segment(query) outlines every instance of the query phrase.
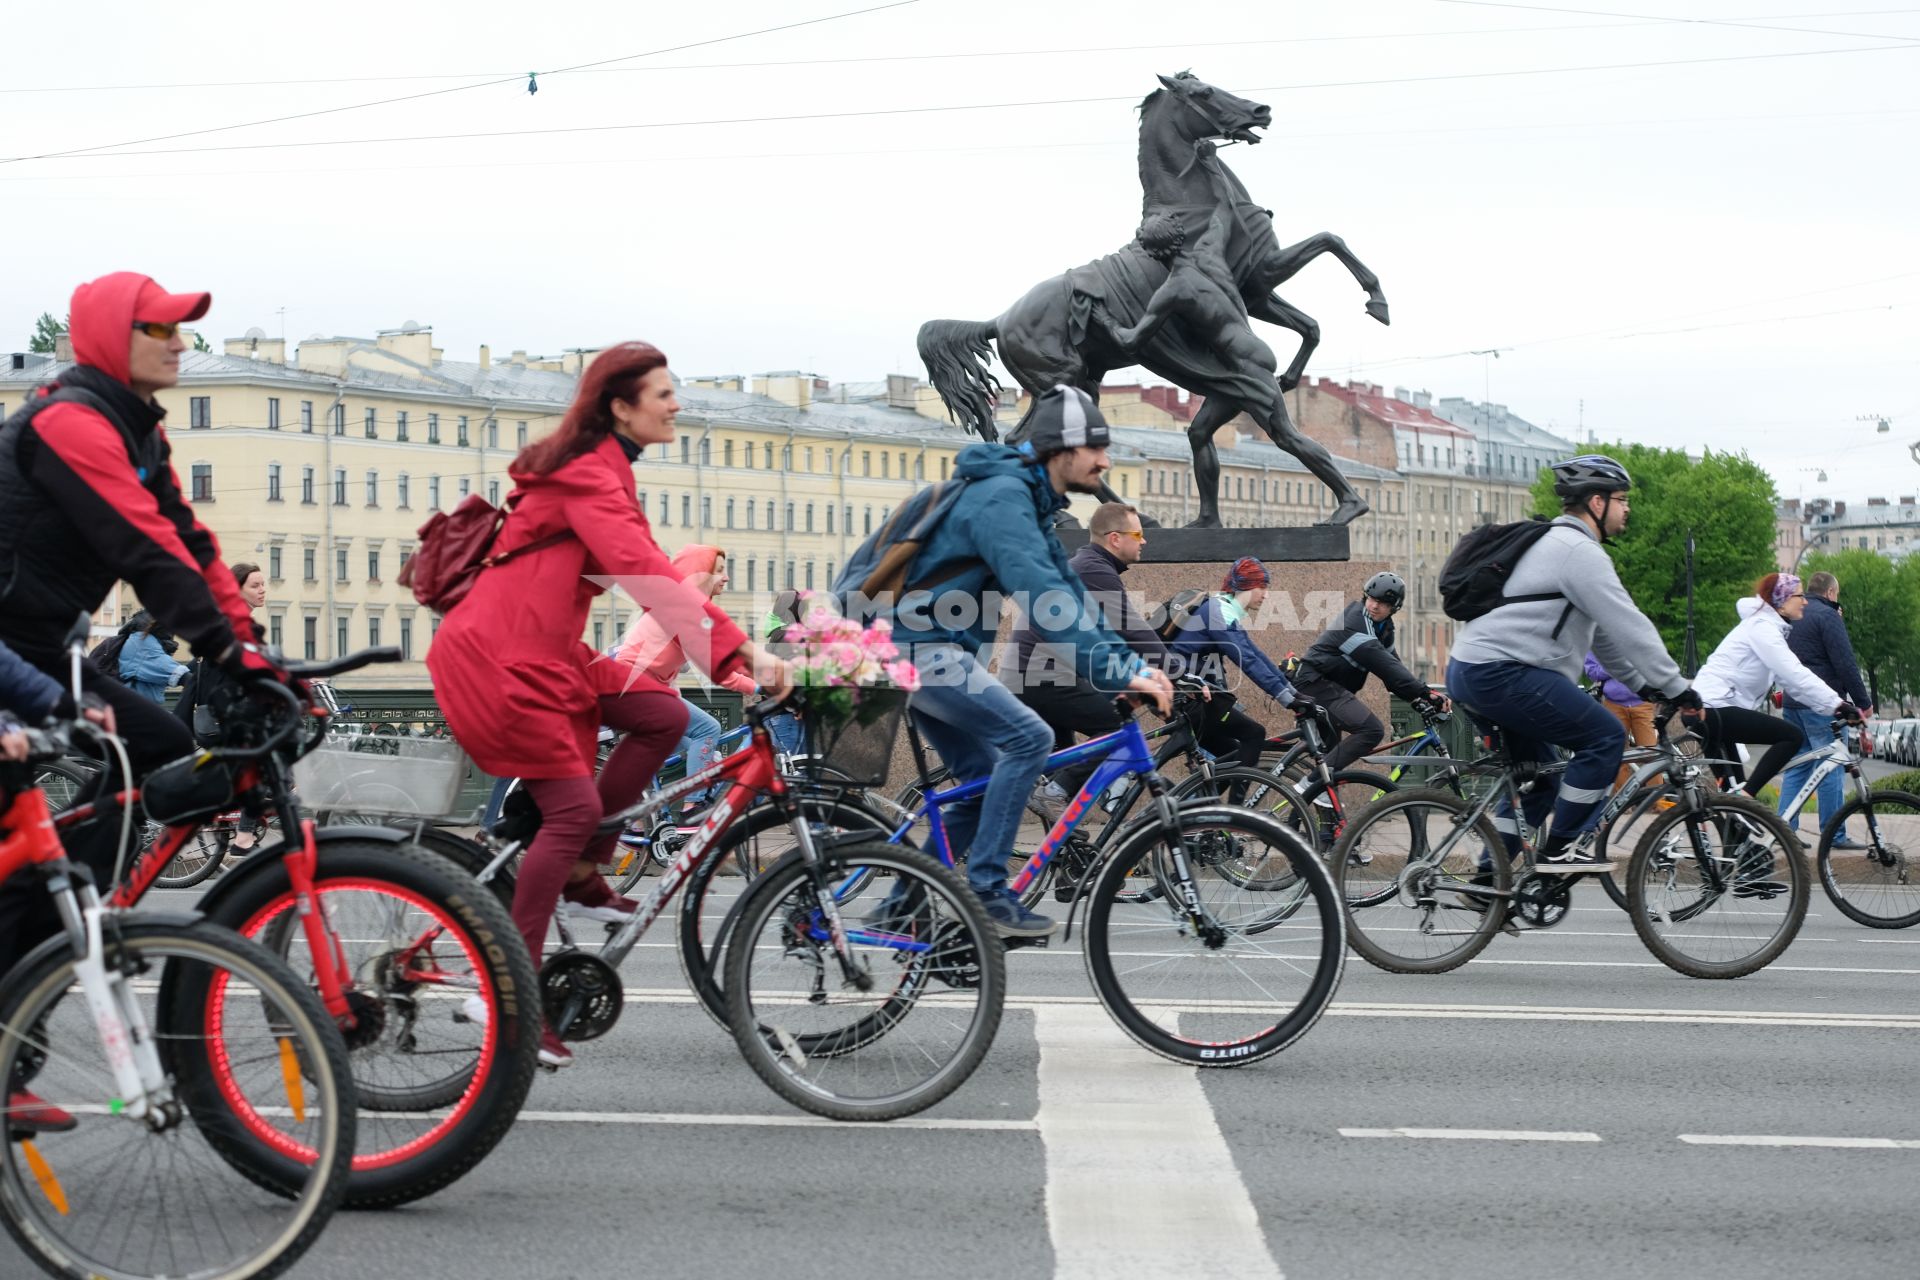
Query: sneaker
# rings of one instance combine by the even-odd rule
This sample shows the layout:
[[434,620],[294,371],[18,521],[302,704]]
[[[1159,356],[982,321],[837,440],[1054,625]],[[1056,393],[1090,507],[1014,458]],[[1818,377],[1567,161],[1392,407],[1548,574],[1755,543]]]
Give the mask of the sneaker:
[[1834,850],[1857,852],[1863,852],[1869,849],[1870,845],[1854,840],[1843,833],[1834,839],[1830,847]]
[[623,924],[632,918],[640,904],[632,899],[619,895],[614,895],[607,901],[592,905],[576,902],[564,902],[561,907],[571,919],[602,922],[609,924]]
[[14,1140],[33,1137],[40,1134],[70,1132],[78,1127],[78,1119],[71,1113],[40,1098],[26,1089],[11,1091],[7,1101],[6,1122],[10,1138]]
[[552,1029],[548,1028],[543,1031],[538,1054],[539,1065],[550,1070],[557,1070],[574,1065],[574,1054]]
[[456,1015],[455,1021],[470,1023],[484,1028],[490,1020],[490,1006],[477,994],[469,994],[462,1000],[460,1013]]
[[1003,889],[998,895],[990,897],[983,895],[981,900],[999,936],[1003,938],[1036,938],[1052,936],[1060,927],[1057,921],[1030,911],[1009,891]]
[[1540,874],[1586,874],[1612,870],[1615,864],[1609,859],[1589,849],[1576,846],[1568,846],[1550,852],[1542,851],[1536,857],[1533,870]]

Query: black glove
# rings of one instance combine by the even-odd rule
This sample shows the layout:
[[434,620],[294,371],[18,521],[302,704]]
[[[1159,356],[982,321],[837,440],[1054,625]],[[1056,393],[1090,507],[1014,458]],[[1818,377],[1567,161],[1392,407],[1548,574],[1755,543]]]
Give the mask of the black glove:
[[237,642],[219,656],[218,665],[232,679],[241,684],[266,683],[287,683],[288,675],[282,666],[279,652],[252,642]]
[[1293,702],[1287,708],[1298,718],[1310,717],[1321,720],[1327,719],[1325,707],[1303,694],[1295,693]]
[[1704,705],[1700,696],[1692,686],[1688,687],[1668,700],[1685,712],[1700,712],[1704,710]]
[[1432,720],[1438,718],[1442,713],[1440,705],[1436,700],[1428,697],[1420,697],[1412,700],[1411,704],[1415,711],[1425,720]]
[[1860,709],[1849,701],[1843,700],[1835,712],[1835,716],[1852,725],[1858,725],[1865,721]]

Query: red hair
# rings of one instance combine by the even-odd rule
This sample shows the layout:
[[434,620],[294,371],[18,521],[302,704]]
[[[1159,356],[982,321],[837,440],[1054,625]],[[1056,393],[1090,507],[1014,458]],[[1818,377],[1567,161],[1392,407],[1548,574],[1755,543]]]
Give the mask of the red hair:
[[535,475],[548,474],[599,445],[612,432],[616,424],[611,409],[612,401],[632,402],[638,394],[641,380],[651,371],[667,366],[667,357],[653,344],[631,340],[606,349],[586,368],[572,402],[554,433],[525,447],[516,458],[512,470]]
[[1774,594],[1782,575],[1776,571],[1765,575],[1756,582],[1754,593],[1765,603],[1772,604]]

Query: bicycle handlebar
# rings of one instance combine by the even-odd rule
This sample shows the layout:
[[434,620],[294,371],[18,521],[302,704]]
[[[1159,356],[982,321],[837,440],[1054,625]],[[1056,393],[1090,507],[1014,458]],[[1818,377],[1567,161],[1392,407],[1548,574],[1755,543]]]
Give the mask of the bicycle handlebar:
[[328,662],[285,663],[283,668],[288,674],[305,679],[323,679],[375,664],[403,661],[404,655],[398,646],[378,646],[357,651]]

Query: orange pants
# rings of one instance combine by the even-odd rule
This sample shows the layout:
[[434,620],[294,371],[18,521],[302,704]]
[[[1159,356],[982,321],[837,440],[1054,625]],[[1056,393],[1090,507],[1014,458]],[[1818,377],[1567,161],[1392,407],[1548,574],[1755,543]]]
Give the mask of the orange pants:
[[[1625,706],[1603,698],[1603,706],[1621,722],[1631,743],[1637,746],[1650,746],[1656,741],[1653,704],[1644,701],[1635,706]],[[1614,789],[1618,791],[1633,771],[1633,767],[1623,764],[1616,777]]]

